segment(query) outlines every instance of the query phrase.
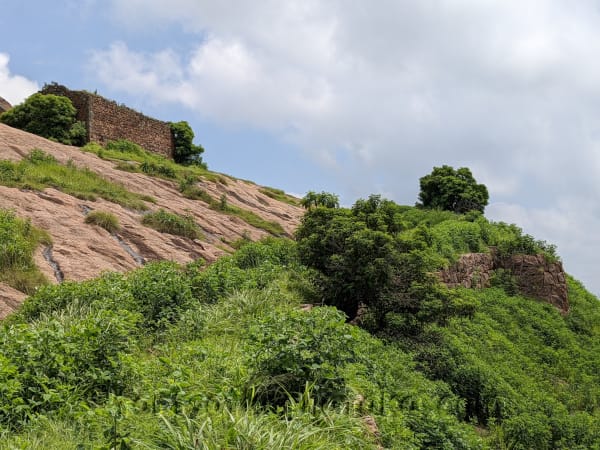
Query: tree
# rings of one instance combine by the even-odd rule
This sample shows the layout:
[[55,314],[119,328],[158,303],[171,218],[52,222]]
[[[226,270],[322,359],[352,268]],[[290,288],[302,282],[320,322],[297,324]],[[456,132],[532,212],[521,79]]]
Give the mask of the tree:
[[377,305],[391,278],[394,263],[395,251],[392,237],[386,233],[369,229],[364,223],[354,218],[349,210],[328,208],[320,206],[309,210],[305,215],[296,235],[299,255],[303,264],[318,270],[319,274],[318,283],[326,304],[335,306],[345,312],[350,319],[356,316],[360,302],[370,306]]
[[85,138],[85,128],[81,123],[76,121],[76,110],[71,101],[67,97],[50,94],[35,93],[21,104],[0,115],[0,122],[13,127],[50,139],[66,144],[82,145]]
[[421,190],[419,194],[420,206],[432,209],[439,209],[451,211],[462,214],[473,210],[483,212],[485,207],[488,203],[489,196],[487,188],[485,185],[477,183],[469,169],[464,167],[457,170],[450,166],[445,165],[441,167],[434,167],[432,173],[420,178],[420,186]]
[[[351,319],[355,318],[361,305],[366,306],[369,317],[364,325],[373,331],[383,331],[406,335],[420,333],[425,324],[432,322],[445,323],[449,317],[471,315],[474,307],[471,302],[460,303],[461,298],[441,284],[432,273],[445,261],[437,255],[431,233],[425,224],[399,234],[403,224],[401,206],[374,194],[366,200],[358,200],[351,209],[313,206],[306,212],[296,233],[298,253],[301,263],[315,270],[316,287],[322,296],[322,303],[340,308]],[[388,328],[392,322],[394,330]]]
[[191,163],[203,166],[204,168],[206,166],[200,155],[204,152],[204,148],[202,146],[193,144],[193,140],[195,136],[193,131],[189,124],[185,121],[181,121],[179,122],[171,122],[170,125],[175,145],[174,156],[175,161],[179,163]]
[[309,191],[301,200],[301,204],[304,208],[309,209],[315,208],[320,206],[328,208],[339,208],[339,197],[334,194],[326,192],[317,193],[313,191]]

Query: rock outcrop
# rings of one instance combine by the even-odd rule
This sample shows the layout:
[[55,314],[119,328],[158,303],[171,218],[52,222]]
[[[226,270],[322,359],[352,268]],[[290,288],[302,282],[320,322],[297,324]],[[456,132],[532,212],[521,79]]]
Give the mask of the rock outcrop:
[[27,295],[2,283],[0,283],[0,320],[4,318],[18,307]]
[[449,287],[484,288],[490,286],[490,279],[497,269],[507,270],[514,276],[518,289],[522,295],[546,301],[565,313],[569,311],[568,293],[564,269],[560,261],[550,261],[543,255],[525,255],[519,254],[508,257],[501,257],[492,252],[490,253],[472,253],[462,255],[454,265],[438,273],[439,279]]
[[[116,169],[114,162],[100,159],[94,154],[83,152],[78,148],[55,143],[35,135],[0,124],[0,160],[18,161],[28,155],[33,148],[38,148],[52,155],[62,164],[69,162],[79,167],[86,167],[108,180],[121,184],[130,191],[151,196],[156,199],[156,204],[147,203],[152,210],[160,208],[181,215],[191,215],[203,231],[204,238],[200,241],[158,232],[141,224],[142,212],[129,209],[102,199],[88,201],[79,199],[52,188],[41,191],[27,190],[0,186],[0,208],[11,209],[22,219],[30,219],[33,225],[45,230],[51,235],[53,243],[51,252],[40,247],[35,255],[36,264],[50,281],[57,282],[57,273],[61,273],[65,280],[79,281],[95,277],[105,271],[123,272],[137,268],[144,262],[164,259],[184,263],[200,258],[210,262],[233,250],[228,244],[243,237],[257,240],[268,235],[267,231],[251,226],[240,218],[217,211],[201,200],[191,200],[183,197],[176,182],[148,176],[144,174],[126,172]],[[262,193],[260,186],[223,175],[216,181],[203,180],[199,185],[217,200],[225,194],[228,203],[252,212],[266,220],[279,223],[289,236],[294,232],[304,212],[302,208],[273,199]],[[84,223],[85,215],[92,210],[109,211],[118,218],[121,229],[115,236],[97,226]],[[6,295],[0,290],[0,300]]]
[[4,98],[0,97],[0,114],[7,111],[12,108],[11,104],[7,101]]

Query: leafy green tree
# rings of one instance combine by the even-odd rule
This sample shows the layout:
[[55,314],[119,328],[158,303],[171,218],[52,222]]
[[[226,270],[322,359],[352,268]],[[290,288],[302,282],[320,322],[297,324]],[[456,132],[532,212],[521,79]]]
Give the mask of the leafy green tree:
[[408,334],[419,333],[424,324],[432,322],[445,323],[449,317],[471,315],[474,306],[472,301],[460,302],[461,298],[440,284],[432,273],[447,261],[436,253],[434,237],[427,227],[421,226],[401,234],[397,231],[403,227],[402,208],[389,200],[383,200],[377,195],[357,201],[351,210],[343,208],[313,207],[307,211],[296,234],[300,259],[303,264],[317,270],[316,283],[326,304],[335,306],[343,311],[353,320],[361,304],[369,308],[368,321],[365,326],[376,331],[384,330],[392,319],[396,329],[393,333]]
[[317,193],[313,191],[309,191],[301,200],[301,204],[304,208],[308,209],[315,208],[321,206],[328,208],[339,208],[339,197],[334,194],[326,192]]
[[189,124],[185,121],[183,121],[170,123],[171,130],[173,137],[175,146],[174,157],[175,161],[179,163],[191,163],[203,166],[205,166],[200,155],[204,152],[204,148],[202,146],[193,144],[193,140],[195,136],[193,131]]
[[447,210],[459,213],[465,213],[473,210],[483,212],[485,207],[488,203],[489,197],[488,191],[486,186],[482,184],[478,184],[469,169],[464,167],[456,170],[450,166],[445,165],[441,167],[434,167],[432,173],[420,178],[420,191],[419,195],[420,205],[426,208]]
[[81,123],[76,121],[76,110],[71,101],[67,97],[50,94],[35,93],[21,104],[0,115],[0,122],[13,127],[50,139],[66,144],[73,144],[80,145],[84,143],[86,135],[85,127]]

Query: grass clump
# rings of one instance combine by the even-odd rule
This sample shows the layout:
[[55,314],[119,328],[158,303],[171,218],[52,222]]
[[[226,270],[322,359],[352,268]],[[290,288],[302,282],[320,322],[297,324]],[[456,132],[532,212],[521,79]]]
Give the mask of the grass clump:
[[269,197],[278,201],[283,202],[295,206],[299,206],[300,204],[299,200],[294,197],[287,194],[282,190],[270,187],[263,187],[259,189],[259,192]]
[[189,175],[180,181],[180,185],[179,189],[183,196],[190,199],[201,200],[208,204],[210,208],[228,215],[239,217],[251,226],[264,230],[275,236],[282,236],[286,234],[285,231],[279,223],[266,220],[252,212],[227,203],[227,194],[223,194],[218,201],[211,196],[208,192],[196,185],[197,178]]
[[29,220],[18,219],[12,211],[0,209],[0,281],[14,288],[27,294],[32,294],[38,286],[48,283],[46,279],[36,266],[33,259],[33,253],[39,244],[51,244],[51,238],[47,233],[33,226]]
[[114,233],[120,230],[120,225],[118,219],[114,214],[104,211],[92,211],[87,215],[85,219],[85,223],[97,225],[103,228],[110,233]]
[[[96,143],[90,143],[84,146],[82,150],[88,152],[93,153],[103,159],[117,162],[117,169],[143,173],[148,175],[180,181],[189,176],[201,177],[209,181],[226,183],[226,178],[222,175],[208,170],[201,165],[194,164],[190,165],[185,165],[179,164],[167,157],[146,150],[134,143],[126,140],[109,141],[104,148]],[[123,162],[130,166],[125,166]],[[131,163],[139,163],[136,165]]]
[[145,215],[142,220],[143,224],[152,228],[160,232],[187,237],[193,239],[200,239],[202,236],[202,232],[192,216],[188,215],[182,216],[167,212],[167,211],[161,208],[157,211]]
[[71,163],[64,165],[57,162],[55,158],[39,149],[33,149],[28,157],[18,162],[4,160],[0,162],[0,184],[11,187],[39,190],[51,187],[81,199],[92,201],[99,197],[123,206],[139,210],[149,209],[143,201],[154,201],[151,197],[137,194],[126,190],[122,185],[108,181],[96,173],[87,168],[79,168]]

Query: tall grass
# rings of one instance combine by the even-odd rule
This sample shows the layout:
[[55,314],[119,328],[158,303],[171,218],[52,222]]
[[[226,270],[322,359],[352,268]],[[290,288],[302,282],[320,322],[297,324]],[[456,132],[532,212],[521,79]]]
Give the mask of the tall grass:
[[104,229],[110,233],[114,233],[120,230],[120,225],[117,217],[109,212],[103,211],[92,211],[87,215],[85,219],[85,223],[97,225]]
[[152,228],[160,232],[187,237],[193,239],[200,239],[202,236],[202,232],[192,216],[190,215],[181,216],[168,212],[162,208],[157,211],[145,215],[142,220],[143,224]]
[[[227,178],[221,174],[215,173],[198,166],[184,166],[160,155],[146,151],[136,144],[126,141],[109,142],[105,148],[95,143],[88,144],[81,150],[97,154],[104,159],[119,161],[115,167],[123,171],[145,173],[149,175],[178,181],[180,185],[180,191],[186,198],[205,201],[212,209],[218,210],[226,214],[240,218],[251,226],[264,230],[276,236],[281,236],[286,234],[281,225],[276,222],[265,220],[253,212],[231,205],[224,206],[195,184],[198,179],[203,179],[227,185]],[[265,188],[263,194],[287,203],[295,204],[293,197],[288,196],[282,191],[271,188]]]
[[19,162],[0,161],[0,184],[11,187],[39,190],[51,187],[81,199],[93,201],[99,197],[126,207],[141,210],[149,209],[144,201],[154,201],[151,197],[145,196],[128,191],[121,185],[109,181],[87,168],[79,168],[72,164],[61,165],[51,156],[38,149],[34,149],[28,157]]
[[13,212],[0,208],[0,281],[5,283],[14,288],[31,295],[37,287],[47,283],[46,279],[36,266],[33,259],[33,253],[39,244],[49,244],[52,240],[47,233],[33,226],[30,221],[19,219]]

